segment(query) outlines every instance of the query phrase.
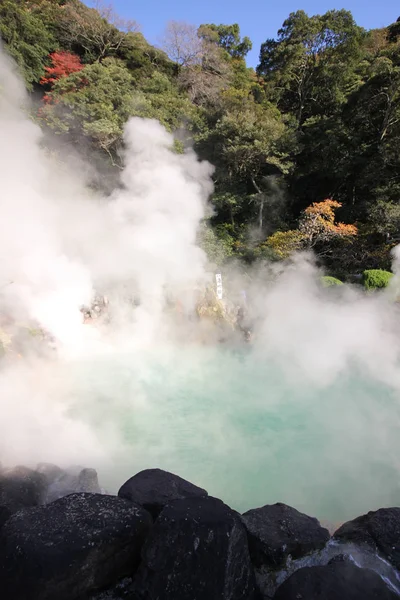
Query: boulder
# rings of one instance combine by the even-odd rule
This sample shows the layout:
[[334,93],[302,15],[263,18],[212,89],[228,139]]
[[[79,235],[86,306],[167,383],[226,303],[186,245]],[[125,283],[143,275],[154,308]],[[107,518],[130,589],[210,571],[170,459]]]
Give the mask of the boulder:
[[46,492],[46,480],[43,475],[25,467],[17,467],[10,470],[2,471],[0,475],[0,529],[11,515],[24,508],[37,506],[42,503]]
[[114,584],[119,580],[135,573],[140,560],[140,551],[152,524],[151,516],[141,507],[118,497],[95,494],[79,493],[64,497],[50,504],[23,510],[9,518],[0,531],[0,576],[2,597],[15,600],[80,600],[90,594]]
[[158,469],[147,469],[138,473],[123,484],[118,493],[119,497],[135,502],[143,507],[151,513],[156,519],[164,507],[169,501],[193,497],[204,497],[208,495],[207,491],[202,489],[172,473]]
[[376,511],[372,511],[351,521],[344,523],[334,534],[334,539],[347,542],[351,542],[360,545],[366,545],[374,551],[378,551],[382,555],[398,570],[400,570],[400,508],[383,508]]
[[39,463],[36,468],[36,472],[43,474],[46,480],[47,484],[51,484],[52,483],[59,478],[64,475],[65,472],[58,466],[51,463]]
[[77,483],[78,491],[94,493],[101,493],[101,489],[99,485],[97,471],[91,468],[83,468],[79,474]]
[[142,551],[142,562],[134,582],[132,599],[141,600],[208,600],[212,599],[225,600],[253,600],[255,596],[254,576],[248,551],[246,533],[239,516],[221,501],[210,497],[198,497],[172,501],[162,510]]
[[316,550],[323,548],[330,538],[328,530],[321,527],[317,519],[308,516],[285,504],[279,503],[272,505],[267,505],[261,508],[250,510],[241,516],[247,531],[251,560],[255,567],[265,567],[273,569],[284,567],[289,556],[295,559],[302,557]]
[[108,589],[100,592],[95,593],[94,595],[90,595],[88,600],[119,600],[123,599],[128,600],[136,600],[132,594],[132,578],[125,578]]
[[350,562],[346,561],[337,561],[331,564],[324,566],[305,567],[296,571],[278,588],[272,600],[398,600],[398,596],[388,588],[379,575],[372,570],[359,568]]
[[355,563],[355,562],[351,555],[346,553],[341,553],[343,554],[338,554],[331,559],[329,560],[328,565],[331,565],[337,563],[349,562],[350,563]]
[[96,493],[103,493],[99,485],[97,473],[95,469],[77,467],[64,470],[54,465],[46,463],[38,464],[37,470],[46,477],[47,487],[45,502],[49,503],[62,497],[70,494],[79,492]]

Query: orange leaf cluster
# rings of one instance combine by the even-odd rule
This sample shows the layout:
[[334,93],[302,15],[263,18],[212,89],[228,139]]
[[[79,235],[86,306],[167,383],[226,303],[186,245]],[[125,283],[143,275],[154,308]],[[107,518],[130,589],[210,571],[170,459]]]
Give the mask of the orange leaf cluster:
[[329,199],[320,202],[314,203],[304,211],[304,215],[299,229],[309,236],[315,236],[319,235],[323,237],[338,236],[352,236],[357,234],[357,228],[355,225],[340,223],[335,223],[335,210],[341,207],[342,203]]

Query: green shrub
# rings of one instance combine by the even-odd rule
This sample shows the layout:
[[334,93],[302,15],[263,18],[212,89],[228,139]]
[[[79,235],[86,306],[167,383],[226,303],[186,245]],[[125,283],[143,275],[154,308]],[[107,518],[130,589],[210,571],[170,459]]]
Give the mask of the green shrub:
[[365,289],[370,290],[380,289],[388,287],[390,281],[393,276],[393,273],[378,269],[373,270],[368,270],[364,271],[363,276],[363,282]]
[[329,287],[343,285],[343,282],[336,278],[331,276],[322,276],[321,278],[321,282],[323,287]]

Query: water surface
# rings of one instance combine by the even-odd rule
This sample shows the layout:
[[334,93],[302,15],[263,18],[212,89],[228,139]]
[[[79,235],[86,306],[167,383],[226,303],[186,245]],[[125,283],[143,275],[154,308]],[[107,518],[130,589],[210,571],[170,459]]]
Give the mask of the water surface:
[[319,383],[293,377],[278,361],[254,351],[248,346],[241,348],[190,346],[137,355],[128,353],[77,365],[74,371],[81,399],[75,412],[95,429],[112,456],[112,467],[99,468],[103,483],[114,492],[127,477],[144,468],[159,467],[175,472],[199,485],[240,511],[274,502],[284,502],[321,519],[338,522],[382,506],[398,505],[400,501],[400,406],[398,392],[353,368],[343,372],[331,382]]

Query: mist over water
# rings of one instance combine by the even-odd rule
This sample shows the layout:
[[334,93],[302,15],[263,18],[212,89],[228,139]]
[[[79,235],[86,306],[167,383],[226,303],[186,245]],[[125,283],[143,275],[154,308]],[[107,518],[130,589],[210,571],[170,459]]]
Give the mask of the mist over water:
[[359,366],[345,367],[339,376],[324,384],[317,384],[306,377],[298,378],[278,360],[257,348],[232,349],[228,347],[186,347],[156,348],[139,357],[129,354],[114,355],[112,363],[107,360],[76,364],[73,369],[78,400],[73,415],[91,426],[107,444],[108,437],[119,441],[120,449],[114,455],[114,466],[102,474],[103,481],[114,490],[131,472],[156,465],[193,480],[240,510],[278,501],[285,502],[322,519],[340,521],[382,506],[396,505],[399,501],[399,435],[400,414],[398,390],[373,376]]
[[[253,344],[216,344],[212,335],[204,344],[203,324],[182,317],[178,320],[166,310],[166,300],[182,302],[183,315],[193,314],[197,289],[213,280],[214,270],[195,243],[199,224],[209,208],[206,201],[212,190],[212,166],[198,161],[193,152],[177,155],[171,149],[173,139],[157,122],[133,118],[127,125],[125,165],[120,188],[108,199],[88,191],[84,175],[57,163],[41,149],[41,130],[28,119],[25,93],[11,63],[0,52],[0,311],[19,323],[34,320],[53,335],[57,350],[50,356],[28,349],[20,359],[4,360],[0,367],[0,461],[6,465],[54,462],[61,465],[80,464],[98,469],[102,485],[114,493],[125,479],[144,467],[161,467],[180,474],[241,511],[280,500],[321,519],[340,521],[382,506],[400,504],[400,313],[393,301],[397,279],[388,293],[370,297],[348,286],[338,292],[320,289],[312,257],[300,256],[288,267],[253,271],[245,282],[235,270],[225,274],[247,292],[256,329]],[[111,320],[96,327],[83,324],[80,306],[91,302],[96,290],[108,295]]]

